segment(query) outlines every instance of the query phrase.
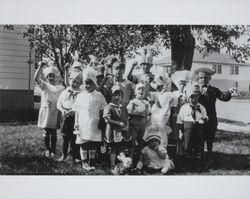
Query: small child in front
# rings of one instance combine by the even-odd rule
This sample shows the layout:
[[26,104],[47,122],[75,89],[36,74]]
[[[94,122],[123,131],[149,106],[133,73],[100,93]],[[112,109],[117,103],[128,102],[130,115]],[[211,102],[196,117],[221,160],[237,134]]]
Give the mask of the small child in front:
[[179,138],[183,141],[185,154],[188,159],[193,158],[191,166],[194,169],[197,165],[197,160],[202,165],[197,169],[202,170],[204,166],[203,158],[204,138],[203,132],[205,123],[208,119],[207,115],[206,110],[198,101],[200,92],[198,85],[190,85],[186,90],[186,94],[188,103],[183,105],[180,110],[177,119],[176,123],[178,124],[179,128]]
[[82,163],[82,168],[87,171],[95,170],[96,156],[96,152],[100,145],[102,140],[102,131],[98,128],[102,110],[103,110],[107,103],[104,97],[100,92],[96,91],[97,84],[96,81],[96,73],[93,69],[89,68],[84,70],[83,71],[83,80],[84,88],[83,92],[79,94],[74,104],[73,105],[72,110],[75,111],[75,129],[80,131],[77,135],[76,143],[80,145],[80,152]]
[[121,104],[123,95],[123,93],[120,87],[113,87],[112,89],[113,91],[111,99],[111,101],[104,109],[104,111],[103,116],[107,124],[106,129],[105,137],[107,144],[111,147],[110,160],[111,172],[114,168],[116,164],[116,158],[119,152],[121,152],[125,149],[128,149],[132,147],[130,147],[131,141],[131,135],[128,130],[128,113],[126,107]]
[[75,144],[76,139],[76,135],[73,134],[75,121],[75,113],[76,112],[72,111],[72,107],[77,97],[80,93],[81,91],[80,87],[82,84],[82,72],[73,72],[70,74],[69,81],[69,87],[66,88],[61,94],[57,102],[57,108],[62,114],[64,121],[63,119],[63,124],[62,131],[61,129],[63,139],[62,148],[62,155],[59,159],[58,161],[63,161],[67,158],[68,154],[68,148],[70,142],[70,144],[71,151],[70,152],[72,156],[74,161],[77,162],[79,159],[79,147]]
[[137,169],[141,170],[143,166],[147,168],[148,169],[158,171],[159,169],[162,174],[166,174],[169,171],[174,168],[174,164],[173,163],[169,158],[166,148],[161,145],[161,137],[157,130],[156,130],[152,128],[148,130],[151,132],[149,133],[147,138],[146,139],[146,145],[143,149],[141,153],[141,159],[138,163],[137,165]]

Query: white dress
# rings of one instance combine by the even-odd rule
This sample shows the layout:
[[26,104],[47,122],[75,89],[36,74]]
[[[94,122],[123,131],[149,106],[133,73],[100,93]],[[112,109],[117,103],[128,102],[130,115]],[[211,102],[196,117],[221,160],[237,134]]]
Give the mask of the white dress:
[[58,129],[60,126],[60,114],[58,110],[57,109],[57,101],[61,92],[64,88],[63,86],[59,85],[52,85],[42,80],[41,81],[40,85],[39,83],[38,85],[41,90],[41,106],[39,112],[38,123],[38,127],[45,128]]
[[79,135],[77,135],[77,144],[79,144],[83,143],[87,141],[93,141],[98,142],[102,141],[102,135],[101,131],[98,127],[99,122],[100,118],[100,111],[104,109],[104,108],[107,104],[105,99],[103,95],[99,92],[95,91],[89,93],[85,91],[84,91],[78,95],[76,100],[72,108],[73,111],[78,112],[79,116]]

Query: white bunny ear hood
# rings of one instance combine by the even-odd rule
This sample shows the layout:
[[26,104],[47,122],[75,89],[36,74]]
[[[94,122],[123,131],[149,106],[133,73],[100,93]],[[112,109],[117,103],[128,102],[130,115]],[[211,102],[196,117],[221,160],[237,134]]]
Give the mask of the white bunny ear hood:
[[141,58],[141,63],[140,61],[141,65],[143,63],[153,64],[153,57],[150,49],[148,48],[147,48],[143,49],[143,50]]
[[92,80],[97,87],[97,80],[96,78],[97,74],[95,70],[91,68],[86,68],[85,70],[84,68],[82,75],[83,73],[83,82],[84,82],[88,79]]
[[76,69],[82,70],[86,67],[84,65],[79,59],[79,55],[78,51],[75,51],[75,53],[70,55],[72,56],[72,57],[74,61],[71,67],[71,69],[78,68]]
[[46,66],[43,70],[43,73],[46,78],[47,76],[47,75],[51,73],[55,75],[56,76],[60,75],[59,74],[59,70],[55,67],[54,62],[47,58],[43,58],[43,62],[47,63],[46,64]]

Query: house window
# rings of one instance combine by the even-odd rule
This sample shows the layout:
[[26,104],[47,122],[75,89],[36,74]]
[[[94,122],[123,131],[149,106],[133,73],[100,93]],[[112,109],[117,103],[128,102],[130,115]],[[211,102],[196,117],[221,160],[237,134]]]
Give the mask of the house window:
[[217,69],[216,71],[216,65],[213,65],[213,72],[214,70],[216,74]]
[[233,75],[234,73],[234,66],[230,66],[230,75]]
[[216,66],[219,67],[217,69],[217,73],[220,74],[222,73],[222,66],[220,65]]
[[235,66],[235,75],[238,75],[239,73],[239,66]]
[[212,67],[216,74],[221,74],[222,72],[222,66],[220,65],[215,65],[217,64],[213,65]]
[[239,66],[230,66],[230,75],[239,75]]

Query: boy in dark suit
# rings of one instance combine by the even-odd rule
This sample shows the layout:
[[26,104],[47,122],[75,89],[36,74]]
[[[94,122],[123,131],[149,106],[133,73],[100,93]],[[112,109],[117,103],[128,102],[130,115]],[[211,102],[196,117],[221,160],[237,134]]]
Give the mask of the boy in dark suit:
[[206,122],[205,133],[205,140],[207,144],[207,158],[209,162],[211,159],[213,144],[215,138],[215,134],[217,130],[218,120],[217,122],[216,104],[216,100],[218,99],[225,102],[230,100],[231,98],[231,94],[234,93],[234,89],[232,88],[225,92],[220,91],[218,88],[214,87],[209,84],[211,77],[215,72],[209,68],[199,68],[194,71],[194,73],[197,77],[197,80],[199,84],[201,89],[201,93],[199,97],[199,103],[203,105],[206,109],[207,114],[209,119],[207,123]]

